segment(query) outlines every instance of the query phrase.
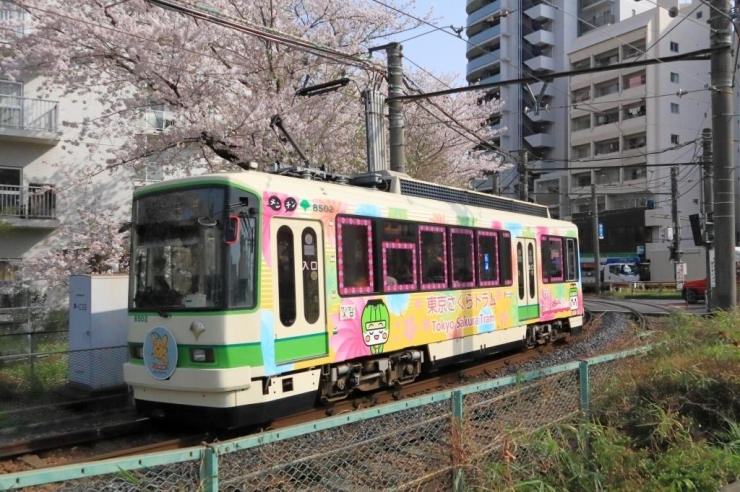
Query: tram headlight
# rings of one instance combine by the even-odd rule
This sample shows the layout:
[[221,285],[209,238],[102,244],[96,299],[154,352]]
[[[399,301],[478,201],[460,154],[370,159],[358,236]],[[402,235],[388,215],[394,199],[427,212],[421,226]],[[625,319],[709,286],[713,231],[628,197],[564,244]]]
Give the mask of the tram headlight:
[[207,363],[214,362],[215,358],[214,356],[214,352],[212,348],[193,348],[190,352],[192,361],[200,363]]

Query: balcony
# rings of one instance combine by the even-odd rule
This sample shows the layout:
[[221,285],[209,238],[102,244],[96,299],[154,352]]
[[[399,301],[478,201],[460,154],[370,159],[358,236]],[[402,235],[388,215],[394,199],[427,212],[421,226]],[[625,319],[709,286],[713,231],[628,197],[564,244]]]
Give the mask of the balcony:
[[523,137],[527,142],[530,145],[534,148],[554,147],[554,139],[552,135],[545,133],[540,133],[527,136]]
[[548,110],[542,109],[540,111],[526,110],[525,109],[525,113],[530,120],[536,123],[550,123],[554,121],[554,114]]
[[582,18],[579,22],[580,35],[583,35],[590,31],[602,26],[610,25],[615,23],[615,16],[611,13],[608,12],[595,16],[589,19],[587,18]]
[[555,46],[555,36],[552,32],[542,29],[540,29],[523,37],[531,44],[537,46]]
[[46,229],[53,229],[59,227],[59,222],[57,218],[56,197],[56,192],[51,186],[31,186],[25,187],[17,185],[0,185],[0,221],[19,227]]
[[469,61],[466,66],[466,71],[469,79],[473,79],[477,78],[482,74],[477,73],[496,64],[500,63],[501,50],[499,49]]
[[55,145],[60,141],[58,101],[51,101],[4,95],[0,95],[0,139],[19,141],[28,141],[50,145]]
[[497,0],[473,12],[468,15],[467,22],[467,28],[469,28],[475,24],[484,20],[498,13],[501,9],[500,1]]
[[542,71],[555,71],[555,60],[549,56],[541,55],[525,61],[524,62],[529,68],[535,72]]
[[[489,51],[484,45],[490,41],[500,36],[501,32],[501,25],[498,24],[485,29],[468,39],[468,48],[466,53],[469,58],[485,52]],[[491,44],[495,44],[492,41]]]
[[581,0],[581,10],[584,11],[589,10],[593,8],[604,7],[608,5],[612,5],[614,0]]
[[549,5],[545,4],[540,4],[526,10],[524,13],[530,18],[537,21],[555,20],[555,16],[556,12],[555,8]]

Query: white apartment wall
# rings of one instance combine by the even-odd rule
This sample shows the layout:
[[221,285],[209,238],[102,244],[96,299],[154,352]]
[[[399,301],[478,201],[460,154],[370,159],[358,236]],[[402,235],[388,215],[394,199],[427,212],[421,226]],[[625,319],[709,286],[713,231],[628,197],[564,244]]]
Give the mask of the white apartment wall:
[[[66,95],[60,90],[49,93],[42,89],[42,80],[38,78],[25,81],[23,97],[58,101],[59,129],[62,133],[62,140],[55,145],[38,145],[20,140],[0,140],[0,167],[22,168],[23,186],[35,183],[52,185],[56,191],[56,213],[61,226],[56,229],[38,229],[22,226],[15,227],[0,235],[0,257],[28,259],[36,255],[48,255],[50,247],[59,245],[59,237],[65,227],[78,221],[80,209],[96,210],[111,207],[121,207],[120,221],[127,220],[133,189],[131,169],[122,168],[89,176],[91,168],[104,165],[106,160],[112,156],[108,151],[122,144],[114,135],[106,134],[93,138],[80,136],[80,126],[84,119],[98,119],[104,116],[104,107],[91,95]],[[63,288],[47,292],[52,302],[62,302],[67,298]]]
[[[678,62],[668,64],[662,63],[646,67],[646,143],[644,159],[648,165],[679,163],[695,160],[695,153],[701,153],[700,144],[670,150],[672,134],[679,135],[680,143],[700,138],[702,129],[711,126],[710,93],[704,90],[704,84],[709,82],[709,62]],[[696,23],[679,16],[672,19],[665,8],[678,2],[661,1],[662,7],[635,16],[609,27],[593,31],[574,41],[570,56],[571,60],[578,60],[608,51],[622,44],[645,38],[648,48],[657,42],[648,52],[651,57],[663,57],[678,54],[671,51],[671,42],[678,42],[680,53],[706,48],[709,43],[709,29],[699,29]],[[671,226],[671,189],[670,166],[660,167],[648,167],[646,188],[656,195],[656,208],[646,212],[647,226],[653,225],[652,242],[646,245],[646,257],[651,260],[652,280],[673,280],[673,264],[669,260],[668,242],[663,238],[664,226]],[[698,213],[701,196],[700,170],[698,165],[681,166],[679,177],[678,202],[684,260],[688,263],[688,278],[704,277],[704,255],[694,246],[687,215]],[[623,137],[626,131],[621,127],[616,129],[600,127],[592,130],[588,137],[579,132],[579,140],[571,139],[571,147],[595,138]],[[571,91],[614,78],[617,72],[610,72],[574,77],[571,82]],[[631,164],[643,158],[638,157],[616,161],[614,165]],[[703,12],[702,19],[708,19],[708,7],[704,5],[697,10]],[[671,82],[671,72],[679,74],[679,84]],[[699,3],[695,3],[681,10],[684,16]],[[671,112],[671,103],[679,105],[679,115]],[[624,97],[621,93],[614,97],[614,107]],[[571,118],[588,112],[571,110]],[[680,89],[691,93],[683,96],[677,95]],[[622,186],[618,192],[634,191]],[[633,69],[620,71],[624,73],[637,71]]]

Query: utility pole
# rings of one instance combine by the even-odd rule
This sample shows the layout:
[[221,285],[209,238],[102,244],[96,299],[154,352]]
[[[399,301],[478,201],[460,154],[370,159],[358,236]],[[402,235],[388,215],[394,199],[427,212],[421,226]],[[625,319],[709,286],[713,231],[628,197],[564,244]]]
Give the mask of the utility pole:
[[[404,173],[406,172],[405,155],[404,128],[403,102],[393,98],[388,104],[389,112],[389,134],[390,156],[390,170]],[[402,47],[399,43],[390,43],[384,47],[387,54],[389,98],[403,96]]]
[[703,153],[702,157],[703,165],[703,187],[704,201],[703,205],[704,225],[704,235],[703,240],[705,248],[705,253],[707,277],[707,283],[705,297],[706,311],[710,313],[714,305],[714,293],[716,286],[716,281],[713,246],[714,238],[713,209],[713,177],[712,168],[713,164],[712,141],[712,129],[705,128],[702,133],[702,137]]
[[518,167],[519,177],[519,199],[523,201],[528,201],[528,185],[529,181],[528,170],[528,153],[526,149],[523,149],[519,151]]
[[735,227],[734,190],[732,133],[733,125],[733,65],[731,49],[732,37],[732,20],[729,14],[733,3],[729,0],[711,0],[710,19],[710,48],[727,48],[711,54],[712,111],[714,178],[714,207],[716,278],[715,300],[717,309],[728,310],[735,308],[737,294],[735,264]]
[[673,251],[674,271],[674,279],[677,283],[677,290],[682,286],[678,286],[679,278],[678,270],[680,266],[682,256],[681,245],[681,235],[678,205],[678,167],[671,167],[670,173],[671,175],[671,197],[672,203],[671,208],[672,212],[673,234],[673,243],[672,247]]
[[594,182],[591,185],[592,225],[593,243],[593,252],[595,267],[595,282],[596,294],[600,296],[601,290],[601,272],[600,257],[599,234],[599,229],[598,206],[596,196],[596,186]]

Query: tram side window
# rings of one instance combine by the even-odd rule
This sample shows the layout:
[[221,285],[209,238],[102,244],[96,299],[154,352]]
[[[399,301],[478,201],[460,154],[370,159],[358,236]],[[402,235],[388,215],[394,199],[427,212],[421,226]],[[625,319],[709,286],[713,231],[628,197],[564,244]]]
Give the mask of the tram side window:
[[446,231],[444,227],[432,226],[419,226],[419,240],[421,283],[422,290],[442,289],[447,287],[448,283],[448,275],[447,268],[448,260],[446,236]]
[[563,250],[563,238],[550,237],[543,237],[542,243],[543,253],[542,257],[543,267],[543,277],[544,281],[549,283],[560,282],[564,281],[563,266],[564,261]]
[[480,286],[494,286],[499,285],[499,261],[498,232],[488,231],[478,231],[478,273]]
[[313,324],[318,320],[320,312],[319,287],[319,263],[316,232],[311,228],[305,228],[302,233],[302,271],[304,306],[304,315],[306,320],[309,324]]
[[474,265],[474,243],[473,239],[474,233],[472,229],[458,229],[454,228],[450,229],[452,261],[452,287],[457,288],[471,287],[475,286]]
[[294,238],[293,231],[287,226],[281,226],[277,233],[278,273],[278,284],[279,316],[281,321],[284,326],[291,326],[295,323],[296,317],[295,255],[294,252]]
[[567,273],[566,280],[571,281],[578,281],[577,258],[577,245],[575,239],[566,239],[566,269]]
[[417,252],[416,248],[417,236],[417,228],[416,224],[392,221],[382,221],[382,264],[383,290],[387,292],[393,292],[415,290],[417,283]]
[[373,246],[373,222],[369,219],[339,216],[337,220],[337,238],[338,280],[340,295],[351,295],[375,292]]
[[500,235],[500,247],[501,251],[500,258],[501,274],[500,272],[501,283],[508,286],[513,284],[512,261],[511,236],[510,232],[502,231]]

